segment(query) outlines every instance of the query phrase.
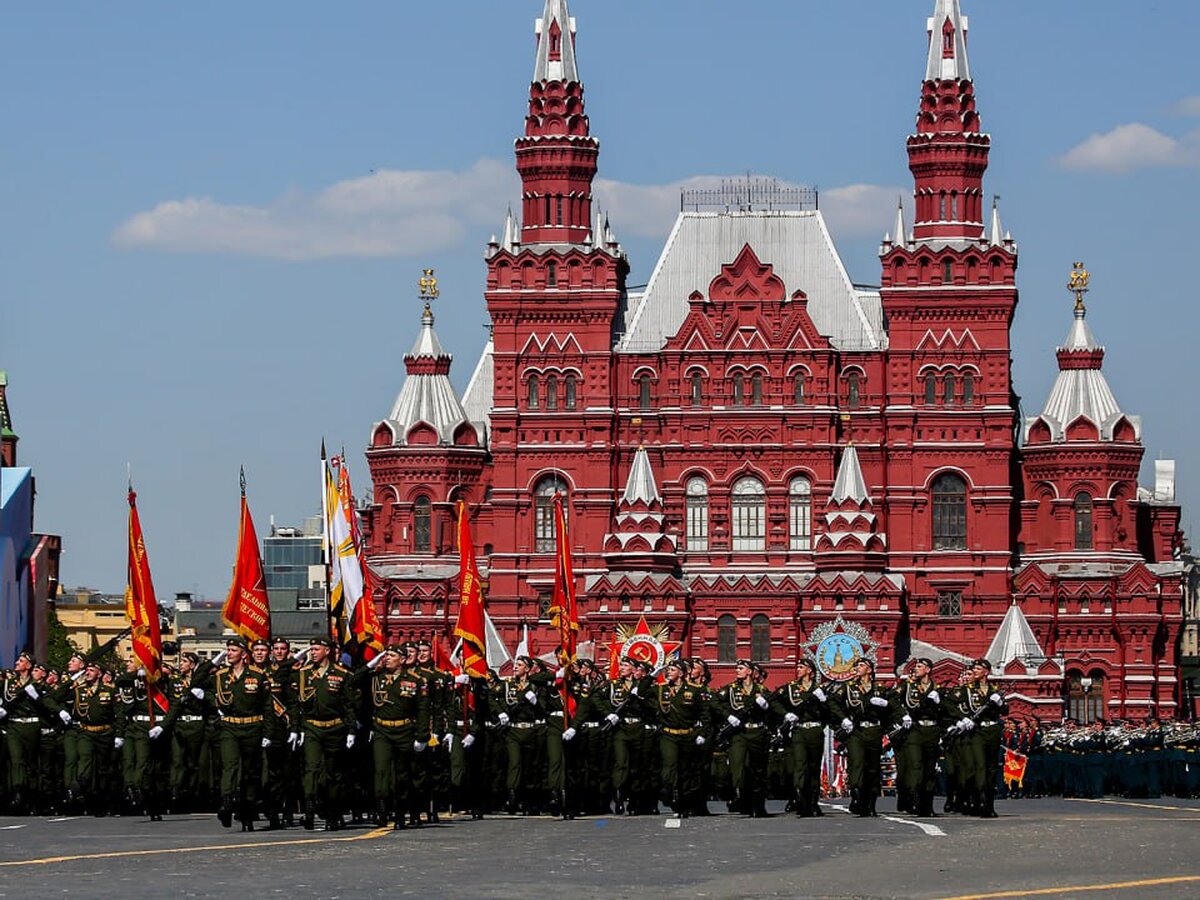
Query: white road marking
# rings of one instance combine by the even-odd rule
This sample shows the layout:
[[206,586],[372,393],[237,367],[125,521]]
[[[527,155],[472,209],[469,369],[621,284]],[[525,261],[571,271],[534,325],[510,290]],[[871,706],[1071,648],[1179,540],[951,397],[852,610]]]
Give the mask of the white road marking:
[[[885,814],[880,814],[879,818],[889,821],[912,826],[917,828],[927,835],[932,836],[947,836],[941,828],[937,826],[909,819],[905,819]],[[849,814],[848,806],[829,803],[824,803],[823,805],[838,811]]]
[[59,823],[71,821],[82,818],[84,818],[80,816],[68,816],[64,817],[58,817],[47,819],[47,822],[52,823]]
[[18,825],[0,826],[0,830],[15,830],[27,827],[25,824],[16,824]]

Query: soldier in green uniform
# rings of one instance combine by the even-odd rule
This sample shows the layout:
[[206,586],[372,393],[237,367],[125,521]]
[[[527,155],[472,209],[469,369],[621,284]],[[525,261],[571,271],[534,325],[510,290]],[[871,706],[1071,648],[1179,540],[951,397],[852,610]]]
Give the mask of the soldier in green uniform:
[[420,815],[413,789],[413,768],[415,754],[426,751],[430,735],[430,701],[428,684],[416,668],[404,666],[404,654],[400,645],[392,644],[366,667],[357,671],[351,676],[354,686],[368,692],[372,713],[372,754],[374,769],[375,825],[386,826],[391,816],[395,829],[404,829],[406,813],[416,825],[420,825]]
[[956,727],[962,734],[962,770],[959,776],[964,795],[961,811],[987,818],[995,818],[994,798],[1000,764],[1001,718],[1009,710],[1003,697],[989,682],[991,663],[985,658],[972,661],[967,681],[952,695],[952,706],[959,719]]
[[877,816],[876,805],[881,787],[881,774],[882,740],[885,729],[891,722],[894,708],[887,690],[874,680],[874,664],[868,659],[861,657],[856,660],[854,676],[830,697],[830,711],[835,721],[839,721],[847,744],[847,782],[851,795],[850,812],[861,817]]
[[286,736],[292,731],[289,720],[290,701],[288,694],[292,681],[292,658],[285,652],[283,661],[272,658],[272,643],[259,638],[250,645],[252,664],[265,671],[270,679],[271,702],[265,714],[264,735],[270,742],[263,750],[262,810],[268,821],[268,829],[275,830],[282,827],[282,815],[288,794],[286,772],[290,751]]
[[13,671],[0,681],[0,710],[2,710],[9,767],[9,784],[12,795],[11,808],[18,814],[30,811],[35,803],[41,735],[44,688],[37,685],[32,676],[34,661],[29,653],[21,653],[15,662]]
[[827,704],[827,694],[817,681],[815,664],[811,658],[801,657],[797,663],[797,678],[775,691],[770,698],[772,709],[783,721],[782,729],[792,768],[793,810],[800,817],[822,816],[819,801],[821,786],[820,774],[824,748],[825,727],[830,720]]
[[908,680],[895,687],[893,702],[900,715],[899,723],[904,729],[904,738],[896,755],[898,808],[923,817],[934,817],[933,805],[936,782],[936,766],[940,754],[939,741],[948,716],[943,706],[940,692],[931,680],[932,660],[920,657],[911,660]]
[[696,751],[707,743],[709,736],[701,727],[703,712],[708,701],[707,693],[686,679],[687,664],[677,656],[667,662],[664,683],[653,685],[651,692],[659,724],[660,786],[660,799],[669,805],[674,813],[681,818],[688,817],[695,803],[695,795],[699,786],[695,761]]
[[643,723],[646,715],[638,694],[638,682],[634,676],[634,659],[626,657],[619,660],[617,677],[609,682],[597,698],[606,723],[605,727],[612,735],[612,787],[615,794],[615,814],[637,815],[637,797],[643,782]]
[[734,793],[734,810],[752,817],[764,817],[768,816],[765,806],[770,701],[768,691],[755,677],[753,663],[746,659],[738,659],[735,669],[735,679],[712,696],[712,701],[725,721],[725,730],[729,735],[729,761]]
[[[62,780],[59,790],[65,794],[66,812],[77,800],[73,793],[77,781],[79,732],[77,728],[73,728],[62,725],[60,729],[63,759],[62,766]],[[57,709],[63,709],[68,705],[76,683],[83,679],[86,668],[86,660],[82,653],[74,652],[68,660],[65,673],[48,693],[47,700],[49,705]]]
[[567,798],[567,779],[574,774],[567,762],[567,751],[564,745],[565,713],[561,686],[566,673],[564,669],[554,671],[542,660],[534,658],[529,678],[541,697],[546,721],[544,732],[545,740],[541,755],[544,762],[545,786],[549,793],[549,812],[556,816],[566,812],[565,805]]
[[146,813],[152,821],[161,821],[163,801],[161,793],[170,752],[169,742],[162,739],[164,728],[164,714],[152,708],[151,693],[146,681],[144,669],[139,668],[136,659],[127,661],[127,670],[115,683],[119,699],[118,736],[123,739],[122,756],[122,771],[126,799],[133,810]]
[[417,791],[420,805],[431,823],[439,822],[439,810],[447,806],[449,790],[449,748],[443,745],[443,737],[450,732],[449,724],[454,712],[448,708],[454,691],[452,676],[437,667],[429,640],[422,639],[416,643],[417,651],[416,670],[427,682],[430,701],[430,742],[427,752],[423,752],[417,762]]
[[[40,728],[40,750],[36,774],[36,789],[37,800],[34,810],[35,814],[44,815],[60,811],[62,798],[63,746],[62,738],[64,730],[59,720],[50,713],[47,703],[43,701]],[[48,669],[44,664],[34,664],[31,674],[36,685],[46,699],[54,695],[60,678],[59,672]]]
[[248,647],[243,638],[233,638],[227,641],[225,665],[218,669],[213,676],[213,698],[220,717],[221,799],[218,817],[223,826],[230,828],[235,811],[244,831],[254,831],[255,808],[261,777],[262,750],[270,744],[264,733],[264,720],[270,708],[271,686],[267,673],[250,662]]
[[341,804],[342,758],[345,750],[354,747],[354,697],[350,682],[350,671],[333,660],[334,643],[327,637],[311,639],[307,663],[295,670],[292,722],[301,729],[289,735],[289,742],[303,748],[304,760],[303,789],[305,830],[312,830],[318,805],[323,804],[326,831],[340,830],[344,825]]
[[527,656],[522,656],[513,661],[513,675],[499,683],[490,696],[497,720],[504,731],[507,764],[506,787],[506,810],[513,815],[521,805],[528,812],[538,812],[533,779],[537,772],[541,746],[544,742],[545,716],[541,698],[535,685],[528,679],[533,660]]
[[609,811],[607,788],[609,768],[606,757],[606,737],[603,731],[604,722],[598,696],[605,686],[591,659],[581,658],[574,664],[574,674],[569,683],[569,693],[576,707],[569,727],[563,734],[563,740],[569,743],[572,764],[567,774],[574,776],[567,800],[573,814],[595,814]]
[[75,781],[70,787],[72,795],[82,800],[90,813],[97,816],[104,816],[108,807],[105,782],[116,741],[115,733],[116,703],[115,689],[104,683],[102,670],[98,663],[88,662],[81,680],[74,681],[68,694],[47,698],[47,705],[67,727],[77,729]]
[[[708,801],[712,795],[715,786],[713,777],[714,761],[717,752],[714,738],[723,722],[718,718],[719,712],[715,704],[711,702],[711,673],[706,662],[701,657],[694,657],[689,662],[689,683],[704,691],[706,702],[701,712],[701,731],[709,737],[704,745],[697,748],[695,759],[698,782],[694,805],[690,813],[695,816],[710,816]],[[727,768],[722,764],[721,770],[727,773]]]
[[164,726],[170,734],[170,791],[172,812],[177,813],[196,808],[197,803],[198,780],[201,776],[201,759],[204,746],[205,721],[211,710],[210,691],[205,689],[211,684],[212,663],[199,658],[195,653],[185,652],[181,657],[178,671],[166,682],[165,691],[170,701],[171,708]]

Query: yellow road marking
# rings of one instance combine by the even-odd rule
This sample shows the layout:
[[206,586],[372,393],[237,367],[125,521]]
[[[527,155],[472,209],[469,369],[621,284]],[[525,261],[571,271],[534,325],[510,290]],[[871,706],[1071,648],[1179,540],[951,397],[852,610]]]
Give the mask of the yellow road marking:
[[1120,800],[1081,798],[1065,798],[1075,802],[1112,805],[1120,805],[1141,808],[1165,810],[1193,813],[1198,811],[1197,807],[1186,807]]
[[249,850],[266,847],[293,846],[361,841],[378,838],[391,833],[391,828],[378,828],[359,835],[335,838],[304,838],[289,840],[280,840],[173,848],[158,848],[139,850],[115,851],[41,858],[10,861],[0,861],[0,867],[8,867],[62,863],[78,861],[146,856],[231,850]]
[[993,900],[997,898],[1031,897],[1078,892],[1124,890],[1136,888],[1176,884],[1200,881],[1200,876],[1180,876],[1101,884],[1069,886],[1023,890],[1015,890],[965,895],[943,898],[943,900]]

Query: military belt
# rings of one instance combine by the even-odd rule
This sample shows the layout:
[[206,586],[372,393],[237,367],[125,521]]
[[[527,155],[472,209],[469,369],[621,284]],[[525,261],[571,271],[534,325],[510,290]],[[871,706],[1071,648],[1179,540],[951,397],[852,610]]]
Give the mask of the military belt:
[[998,720],[984,720],[977,723],[981,727],[985,727],[996,726],[999,724]]
[[148,715],[135,715],[130,718],[134,721],[139,722],[145,722],[147,723],[151,721],[151,717]]
[[549,713],[549,717],[559,718],[563,718],[563,711],[553,711]]
[[90,732],[102,732],[112,730],[112,724],[94,725],[82,724],[80,727],[84,730]]
[[603,723],[599,722],[590,722],[582,722],[578,727],[586,729],[594,729],[602,727]]
[[315,720],[305,720],[305,724],[315,727],[322,728],[327,728],[337,726],[343,724],[343,720],[339,718],[333,718],[335,719]]
[[511,727],[519,729],[527,729],[546,724],[543,722],[520,722],[518,723],[511,723]]
[[793,727],[800,728],[812,728],[823,727],[823,723],[819,721],[805,721],[801,722],[797,722]]
[[865,720],[857,723],[858,727],[876,727],[880,725],[880,722],[876,720]]
[[665,734],[674,735],[678,736],[691,734],[694,729],[692,728],[677,728],[663,727],[662,730]]
[[39,717],[23,717],[19,718],[15,718],[8,720],[14,724],[31,724],[38,723],[41,721]]
[[916,724],[920,726],[926,726],[924,727],[934,726],[938,724],[936,720],[928,719],[922,719],[916,720]]
[[744,725],[746,730],[757,730],[763,728],[764,724],[751,722]]
[[263,716],[260,715],[256,716],[238,717],[226,716],[222,719],[226,723],[238,725],[249,724],[255,724],[263,722]]
[[179,721],[190,722],[200,722],[204,721],[204,717],[200,715],[181,715],[178,719]]
[[640,717],[624,717],[622,720],[623,723],[628,724],[638,724],[642,721]]
[[387,719],[375,718],[374,723],[379,726],[395,728],[403,727],[415,724],[415,719],[411,718],[390,720]]

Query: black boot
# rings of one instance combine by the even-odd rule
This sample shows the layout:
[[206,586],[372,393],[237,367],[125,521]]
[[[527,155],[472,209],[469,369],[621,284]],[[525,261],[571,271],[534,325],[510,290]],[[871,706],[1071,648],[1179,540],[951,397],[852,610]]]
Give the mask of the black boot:
[[255,830],[255,815],[252,805],[244,800],[239,809],[238,819],[241,824],[241,831],[246,832],[251,832]]
[[389,818],[388,813],[388,803],[384,800],[377,800],[375,812],[374,823],[377,827],[385,827],[388,823]]
[[809,808],[812,816],[817,817],[823,817],[824,813],[819,805],[820,791],[820,787],[811,789],[808,796]]
[[218,818],[222,826],[227,828],[231,827],[233,815],[234,799],[231,795],[226,795],[222,797],[221,804],[217,813]]
[[801,791],[797,790],[790,802],[791,811],[793,811],[797,817],[810,817],[812,813],[809,806],[808,799]]
[[304,830],[313,831],[315,827],[315,823],[316,805],[315,801],[305,800],[302,822]]
[[508,815],[516,815],[518,806],[516,791],[510,790],[507,794],[505,810]]
[[850,795],[849,812],[853,815],[858,815],[860,811],[860,805],[859,792],[857,788],[850,788]]

